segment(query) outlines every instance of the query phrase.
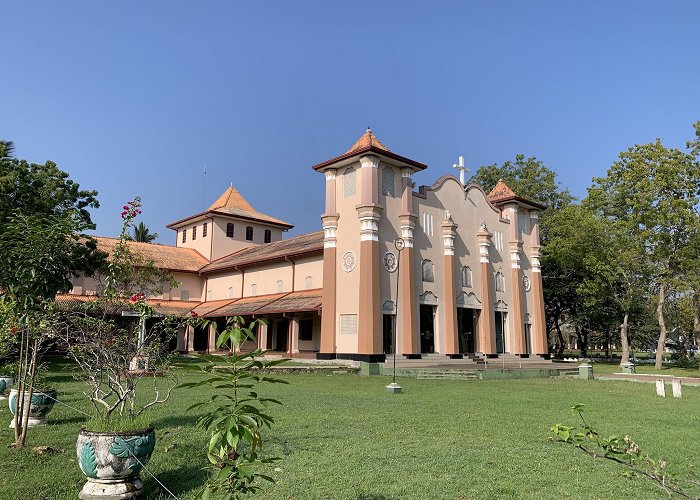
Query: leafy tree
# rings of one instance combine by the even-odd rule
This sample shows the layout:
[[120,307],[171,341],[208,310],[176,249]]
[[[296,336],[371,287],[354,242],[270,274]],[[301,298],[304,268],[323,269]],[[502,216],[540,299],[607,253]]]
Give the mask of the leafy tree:
[[133,227],[131,233],[128,237],[129,240],[139,242],[145,243],[149,243],[155,240],[159,237],[158,233],[151,233],[149,229],[143,222],[139,222],[137,226]]
[[0,158],[6,158],[12,157],[14,150],[14,143],[11,141],[0,140]]
[[622,232],[633,235],[638,239],[644,254],[652,266],[651,272],[658,296],[656,308],[659,331],[656,360],[656,368],[661,370],[667,333],[664,311],[665,302],[678,278],[685,268],[684,249],[698,236],[697,207],[700,200],[700,163],[693,154],[664,146],[658,138],[654,143],[635,146],[620,154],[619,159],[613,164],[605,178],[596,178],[589,192],[588,202],[590,207],[617,224]]

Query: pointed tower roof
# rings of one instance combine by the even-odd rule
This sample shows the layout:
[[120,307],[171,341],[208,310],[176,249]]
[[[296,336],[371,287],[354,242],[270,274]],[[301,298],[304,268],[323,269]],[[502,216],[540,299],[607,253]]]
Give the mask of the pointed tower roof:
[[171,223],[167,227],[172,229],[176,229],[181,226],[213,215],[217,215],[227,217],[232,217],[278,226],[286,230],[294,226],[280,219],[265,214],[254,209],[250,203],[245,199],[235,187],[231,184],[211,206],[205,211]]
[[342,155],[320,163],[312,167],[315,171],[323,171],[327,168],[331,167],[335,168],[349,164],[357,160],[357,157],[366,153],[372,153],[380,157],[388,163],[403,167],[410,167],[417,171],[426,169],[427,165],[419,162],[399,155],[389,150],[376,136],[369,127],[363,135]]
[[256,212],[250,204],[231,183],[229,188],[210,206],[208,210],[213,211],[219,209],[226,208],[237,209],[252,212]]
[[355,152],[373,147],[379,149],[389,152],[391,151],[380,142],[378,138],[373,134],[372,130],[368,127],[364,134],[360,137],[346,153],[347,154]]
[[488,193],[487,198],[492,204],[496,205],[511,201],[523,205],[539,209],[545,209],[546,205],[528,200],[518,196],[501,178],[494,188]]

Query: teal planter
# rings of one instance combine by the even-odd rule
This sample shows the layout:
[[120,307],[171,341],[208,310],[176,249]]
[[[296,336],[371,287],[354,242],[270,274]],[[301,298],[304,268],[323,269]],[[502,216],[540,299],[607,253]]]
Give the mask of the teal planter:
[[7,398],[6,393],[9,388],[13,385],[13,381],[12,377],[6,376],[0,376],[0,400],[8,399]]
[[154,450],[156,438],[155,431],[152,427],[144,430],[129,432],[92,432],[81,428],[76,445],[76,451],[79,465],[87,480],[80,493],[79,497],[84,500],[89,499],[122,499],[133,498],[140,495],[143,490],[143,483],[139,476],[140,471],[149,461]]
[[[25,391],[25,399],[24,408],[29,410],[29,415],[27,423],[27,427],[31,427],[46,424],[46,419],[45,417],[54,406],[57,393],[55,390],[35,390],[32,395],[31,404],[27,404],[28,400],[28,393]],[[18,389],[11,389],[8,402],[10,410],[13,416],[10,427],[14,428],[15,421],[14,417],[17,411]]]

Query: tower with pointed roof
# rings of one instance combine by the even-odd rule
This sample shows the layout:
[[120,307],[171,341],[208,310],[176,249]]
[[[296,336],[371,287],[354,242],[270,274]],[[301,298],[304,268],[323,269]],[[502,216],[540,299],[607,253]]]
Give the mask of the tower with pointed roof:
[[176,246],[195,249],[209,260],[215,260],[245,247],[270,243],[281,240],[283,232],[293,228],[291,224],[258,211],[247,201],[235,187],[231,184],[209,208],[202,212],[171,223],[167,227],[176,231]]

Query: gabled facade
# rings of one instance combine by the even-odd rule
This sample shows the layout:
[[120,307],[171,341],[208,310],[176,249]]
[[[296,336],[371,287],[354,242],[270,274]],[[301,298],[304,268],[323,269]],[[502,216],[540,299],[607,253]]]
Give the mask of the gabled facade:
[[[294,355],[382,362],[393,349],[407,358],[517,355],[522,357],[547,354],[539,247],[538,213],[546,207],[519,197],[501,181],[488,195],[477,185],[464,186],[453,176],[440,177],[434,184],[414,190],[413,175],[428,166],[392,152],[369,129],[346,153],[312,167],[325,176],[325,210],[321,217],[323,230],[283,240],[281,234],[293,225],[255,210],[232,185],[206,211],[169,224],[177,233],[176,246],[133,244],[132,250],[143,253],[160,266],[173,270],[182,290],[166,290],[154,300],[162,310],[178,301],[183,307],[172,308],[223,321],[231,315],[265,319],[267,324],[258,330],[257,346]],[[213,331],[182,331],[176,347],[182,351],[214,350]],[[76,279],[73,295],[91,295],[84,280]],[[107,251],[111,239],[97,239]],[[399,238],[403,249],[396,249]]]

